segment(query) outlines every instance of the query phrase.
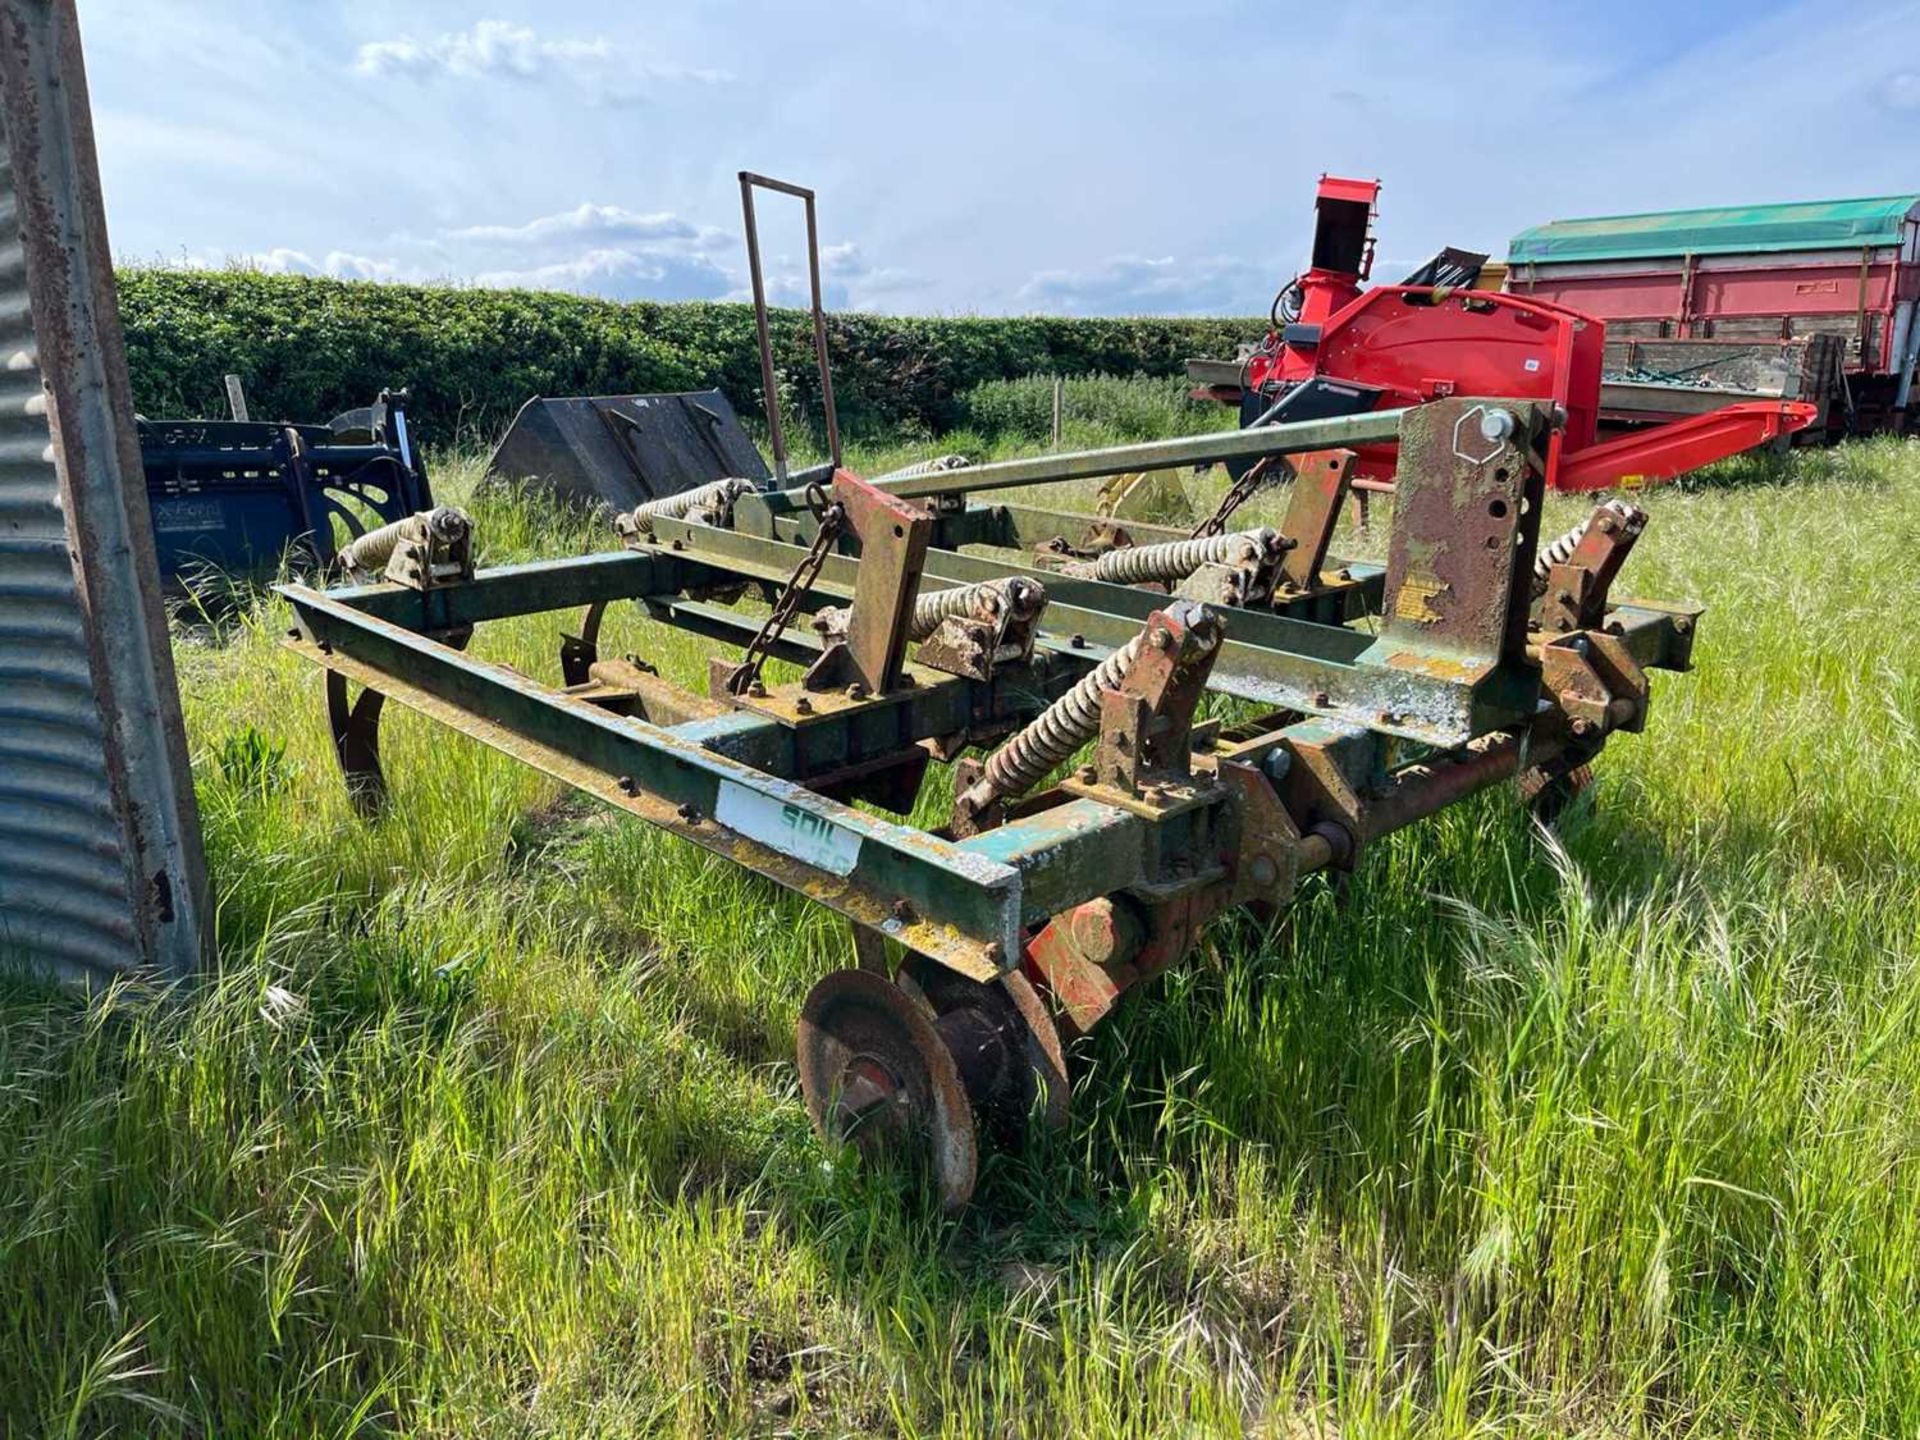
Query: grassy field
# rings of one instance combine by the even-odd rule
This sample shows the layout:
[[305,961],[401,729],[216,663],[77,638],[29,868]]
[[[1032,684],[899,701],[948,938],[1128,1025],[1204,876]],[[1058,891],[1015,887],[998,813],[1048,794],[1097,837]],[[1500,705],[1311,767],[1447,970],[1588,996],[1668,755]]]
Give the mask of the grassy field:
[[[1138,997],[1080,1054],[1071,1132],[1031,1153],[988,1163],[973,1210],[947,1223],[896,1175],[827,1156],[810,1133],[789,1061],[799,998],[847,949],[829,918],[678,842],[578,803],[504,758],[401,712],[386,727],[397,808],[372,828],[352,818],[325,739],[319,675],[277,648],[285,616],[271,601],[181,623],[177,646],[220,917],[221,972],[184,1003],[123,987],[89,1001],[19,986],[0,994],[0,1424],[14,1434],[621,1436],[636,1434],[1898,1436],[1920,1433],[1920,658],[1909,631],[1920,606],[1920,445],[1883,442],[1741,466],[1646,498],[1654,520],[1619,589],[1709,604],[1692,675],[1658,675],[1649,732],[1615,741],[1556,841],[1530,829],[1510,794],[1484,795],[1368,853],[1344,901],[1314,883],[1283,931],[1223,923],[1189,965]],[[605,537],[484,495],[475,502],[486,562],[600,547]],[[553,676],[553,625],[512,621],[481,633],[477,651]],[[700,653],[624,616],[604,643],[690,675]],[[442,469],[443,491],[471,488],[472,465]]]

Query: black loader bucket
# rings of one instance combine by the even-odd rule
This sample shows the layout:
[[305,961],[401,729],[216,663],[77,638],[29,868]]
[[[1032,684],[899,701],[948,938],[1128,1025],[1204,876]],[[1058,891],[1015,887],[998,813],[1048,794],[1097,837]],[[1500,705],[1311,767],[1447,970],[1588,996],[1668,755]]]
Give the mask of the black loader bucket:
[[619,512],[723,478],[767,479],[770,473],[726,398],[718,389],[678,394],[536,398],[526,402],[489,460],[488,477],[530,484],[580,506],[607,506]]

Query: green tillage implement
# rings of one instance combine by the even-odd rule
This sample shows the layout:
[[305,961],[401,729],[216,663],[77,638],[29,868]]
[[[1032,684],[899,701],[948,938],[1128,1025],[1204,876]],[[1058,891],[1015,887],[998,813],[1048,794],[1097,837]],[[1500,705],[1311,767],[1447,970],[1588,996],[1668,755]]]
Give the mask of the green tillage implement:
[[[1068,1089],[1062,1040],[1096,1025],[1127,989],[1182,961],[1207,921],[1234,907],[1273,912],[1311,871],[1347,868],[1375,839],[1488,786],[1513,779],[1544,808],[1560,800],[1613,732],[1645,724],[1648,668],[1687,668],[1695,610],[1610,600],[1608,590],[1645,517],[1617,501],[1550,545],[1538,534],[1548,407],[1451,398],[1399,412],[1009,462],[873,486],[842,470],[824,487],[725,494],[709,510],[623,517],[624,550],[474,572],[456,512],[414,528],[386,583],[332,589],[282,586],[297,622],[287,644],[324,668],[335,743],[356,799],[371,810],[386,794],[377,738],[382,697],[391,697],[602,800],[827,906],[851,921],[856,966],[825,976],[803,1006],[796,1057],[809,1108],[822,1134],[873,1151],[918,1150],[949,1209],[969,1200],[982,1141],[1015,1146],[1031,1124],[1064,1124]],[[1324,559],[1348,469],[1302,464],[1281,526],[1212,539],[1030,507],[969,501],[970,491],[1249,454],[1291,455],[1387,439],[1400,443],[1400,484],[1385,568]],[[600,619],[614,602],[634,602],[655,620],[745,648],[742,662],[716,656],[704,695],[597,651]],[[541,681],[463,653],[474,628],[511,615],[580,611],[558,640],[558,682]],[[931,834],[854,806],[910,812],[933,761],[953,770],[954,822]],[[1197,720],[1205,691],[1238,698],[1238,720]],[[758,662],[768,654],[807,667],[799,682],[767,683]],[[774,600],[772,617],[733,608],[743,592]]]

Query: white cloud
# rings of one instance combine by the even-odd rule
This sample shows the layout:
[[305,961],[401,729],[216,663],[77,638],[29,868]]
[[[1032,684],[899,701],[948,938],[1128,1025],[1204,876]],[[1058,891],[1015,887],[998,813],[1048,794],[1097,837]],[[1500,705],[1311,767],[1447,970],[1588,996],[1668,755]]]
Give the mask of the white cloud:
[[734,78],[726,71],[642,63],[605,36],[551,39],[542,37],[531,26],[486,18],[465,31],[446,33],[425,41],[408,36],[362,43],[356,53],[353,69],[363,77],[426,80],[556,82],[572,86],[579,97],[594,104],[627,104],[642,100],[651,85],[676,82],[718,85]]
[[519,225],[482,224],[458,228],[444,233],[447,240],[481,242],[504,246],[534,246],[591,239],[630,238],[649,241],[702,239],[708,233],[670,212],[643,214],[618,206],[583,203],[574,209],[540,217]]
[[738,259],[738,242],[733,236],[669,212],[644,213],[619,206],[589,203],[517,224],[481,224],[443,230],[438,243],[447,252],[465,257],[478,285],[561,290],[622,300],[672,300],[717,298],[728,294],[738,282],[731,265]]
[[267,273],[324,276],[337,279],[390,281],[422,278],[412,268],[393,260],[369,257],[338,250],[331,251],[317,259],[305,252],[287,247],[277,247],[267,251],[239,257],[238,264]]
[[[341,250],[315,253],[286,245],[218,260],[201,251],[169,261],[201,269],[233,264],[267,273],[408,282],[455,281],[487,287],[562,291],[623,301],[646,300],[751,299],[743,253],[734,236],[666,212],[644,214],[615,206],[587,204],[517,225],[477,225],[446,229],[430,237],[389,236],[389,253],[378,257]],[[828,309],[881,308],[888,298],[918,291],[924,283],[910,272],[873,265],[854,242],[823,246],[820,261]],[[778,255],[768,261],[768,299],[776,306],[805,307],[810,288],[804,261]]]
[[1259,310],[1275,283],[1273,264],[1225,258],[1185,260],[1174,257],[1116,256],[1083,269],[1055,269],[1035,273],[1018,291],[1019,300],[1032,308],[1070,314],[1145,315],[1250,314]]
[[1920,109],[1920,71],[1903,71],[1893,74],[1884,81],[1879,92],[1882,103],[1892,108],[1906,110]]
[[574,257],[528,268],[483,271],[474,276],[474,283],[485,287],[567,291],[624,301],[644,299],[665,301],[720,298],[733,290],[735,278],[711,258],[701,255],[619,248],[594,248]]
[[587,40],[544,40],[532,28],[497,20],[479,20],[470,31],[444,34],[426,43],[409,37],[365,43],[358,50],[354,68],[360,73],[374,76],[398,74],[421,76],[444,74],[463,79],[507,75],[529,78],[552,69],[605,61],[613,56],[613,44],[603,36]]
[[[910,271],[874,265],[855,242],[845,242],[821,246],[820,263],[824,308],[832,310],[883,308],[890,299],[924,289],[924,280]],[[804,308],[810,304],[811,280],[804,259],[779,254],[765,261],[766,289],[770,305]],[[746,301],[751,299],[750,281],[743,264],[736,288],[723,298]]]

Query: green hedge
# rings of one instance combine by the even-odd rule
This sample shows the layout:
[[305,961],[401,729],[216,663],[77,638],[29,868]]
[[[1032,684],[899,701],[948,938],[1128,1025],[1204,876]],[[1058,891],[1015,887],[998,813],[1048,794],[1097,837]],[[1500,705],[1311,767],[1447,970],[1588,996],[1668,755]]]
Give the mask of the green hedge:
[[[1062,411],[1065,421],[1095,425],[1120,443],[1194,433],[1219,428],[1224,410],[1214,402],[1193,400],[1185,377],[1076,375],[1062,381]],[[1019,442],[1044,442],[1051,436],[1053,412],[1053,380],[1046,375],[1034,375],[1008,380],[987,380],[970,389],[963,398],[966,427],[982,436]]]
[[[135,404],[153,417],[224,414],[223,374],[242,375],[255,416],[317,421],[369,400],[384,386],[410,387],[416,419],[433,441],[491,441],[529,396],[662,391],[718,385],[745,415],[758,415],[760,383],[751,307],[725,303],[618,303],[563,294],[350,282],[243,271],[183,271],[142,268],[118,276]],[[1191,355],[1224,354],[1265,327],[1257,320],[1001,318],[911,318],[850,314],[830,317],[830,348],[842,425],[853,435],[945,430],[965,420],[964,393],[984,382],[1041,373],[1176,376]],[[804,312],[778,311],[773,322],[784,403],[818,413],[810,330]]]

